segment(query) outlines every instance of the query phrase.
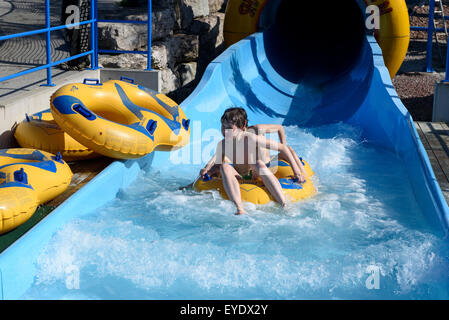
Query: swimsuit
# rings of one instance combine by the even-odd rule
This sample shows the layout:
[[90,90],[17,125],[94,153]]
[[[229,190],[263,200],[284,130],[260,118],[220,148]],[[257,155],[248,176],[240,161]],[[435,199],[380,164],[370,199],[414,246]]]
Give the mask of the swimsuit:
[[249,173],[247,175],[243,175],[241,176],[243,180],[253,180],[253,171],[250,169]]
[[[253,171],[250,169],[248,174],[246,175],[241,175],[242,179],[245,180],[253,180]],[[278,161],[277,156],[278,155],[271,157],[270,161],[265,164],[267,167],[268,169],[271,165],[271,163],[276,162]]]

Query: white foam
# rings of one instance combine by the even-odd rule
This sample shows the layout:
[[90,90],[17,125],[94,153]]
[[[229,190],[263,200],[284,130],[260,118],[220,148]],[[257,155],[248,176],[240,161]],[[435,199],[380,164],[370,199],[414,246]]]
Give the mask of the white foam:
[[[221,198],[217,192],[208,193],[182,192],[176,189],[186,181],[175,174],[168,179],[151,171],[141,177],[113,203],[88,217],[68,223],[55,236],[37,262],[38,270],[35,287],[30,296],[39,295],[38,290],[59,284],[58,296],[70,297],[71,290],[63,291],[69,270],[80,270],[80,296],[95,298],[110,297],[129,297],[138,294],[140,298],[234,298],[239,299],[364,298],[441,298],[441,294],[447,294],[447,245],[432,234],[414,227],[424,223],[400,163],[395,157],[360,143],[360,133],[351,127],[339,124],[307,132],[290,126],[286,129],[289,144],[311,164],[316,174],[313,180],[319,191],[317,196],[302,202],[291,204],[284,210],[274,203],[263,206],[244,204],[248,214],[235,217],[233,204]],[[367,266],[379,266],[380,274],[380,291],[366,289]],[[108,284],[108,290],[99,292],[93,284],[101,284],[103,278]],[[386,181],[382,174],[390,176],[392,181]],[[415,221],[412,227],[409,219]]]

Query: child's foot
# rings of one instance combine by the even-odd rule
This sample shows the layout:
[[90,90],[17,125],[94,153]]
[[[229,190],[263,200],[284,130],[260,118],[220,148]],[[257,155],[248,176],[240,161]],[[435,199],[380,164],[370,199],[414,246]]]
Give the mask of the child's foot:
[[245,211],[241,208],[237,208],[237,210],[235,214],[236,215],[246,214],[245,213]]
[[179,187],[178,190],[183,190],[192,189],[193,187],[193,183],[190,184],[186,186]]

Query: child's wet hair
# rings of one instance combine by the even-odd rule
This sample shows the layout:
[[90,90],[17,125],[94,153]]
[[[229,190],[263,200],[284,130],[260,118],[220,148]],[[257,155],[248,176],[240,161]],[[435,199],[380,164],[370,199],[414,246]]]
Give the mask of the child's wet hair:
[[246,110],[240,107],[232,107],[230,108],[226,109],[224,113],[221,118],[221,122],[223,123],[224,121],[241,129],[243,129],[247,126],[248,122]]

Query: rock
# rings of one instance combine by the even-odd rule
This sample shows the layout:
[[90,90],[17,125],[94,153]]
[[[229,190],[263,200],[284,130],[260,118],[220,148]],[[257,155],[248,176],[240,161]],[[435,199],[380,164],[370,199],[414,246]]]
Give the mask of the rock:
[[[151,65],[153,69],[160,70],[162,92],[181,101],[193,91],[205,68],[224,48],[223,30],[224,20],[224,12],[228,0],[152,0],[152,40]],[[100,49],[142,51],[147,47],[147,26],[143,24],[105,24],[99,23],[99,45]],[[146,55],[140,54],[121,54],[119,55],[100,55],[99,63],[105,67],[132,69],[145,69],[147,65]],[[147,20],[146,0],[136,0],[142,3],[139,7],[127,8],[123,7],[111,11],[106,19],[132,20],[143,21]]]
[[199,51],[199,35],[179,34],[175,34],[170,40],[170,55],[172,56],[176,63],[183,62],[190,62],[198,59]]
[[192,11],[193,15],[193,18],[195,18],[209,15],[209,1],[207,0],[181,0],[181,2],[183,2],[186,7],[190,7]]
[[181,86],[185,86],[189,84],[193,81],[195,80],[196,76],[197,67],[197,63],[195,62],[188,62],[190,63],[185,63],[179,64],[176,68],[176,72],[178,73],[180,81]]
[[[124,7],[136,7],[143,6],[147,4],[147,0],[122,0],[120,5]],[[117,2],[118,5],[121,2]]]
[[175,15],[173,9],[169,9],[161,10],[152,12],[152,41],[162,39],[172,34],[173,30],[175,26]]
[[147,44],[146,33],[146,26],[142,25],[122,24],[107,24],[99,23],[98,30],[98,38],[99,48],[103,49],[116,50],[124,50],[131,51],[135,50]]
[[221,13],[217,13],[208,16],[196,19],[192,24],[189,30],[192,34],[196,34],[199,35],[199,44],[200,50],[199,55],[201,66],[206,65],[222,52],[224,48],[224,42],[223,31],[225,14]]
[[162,9],[173,8],[174,4],[176,0],[152,0],[152,8],[153,10]]
[[[147,26],[142,24],[109,24],[99,23],[99,46],[101,49],[118,50],[127,50],[129,51],[138,50],[143,47],[147,46]],[[152,41],[157,41],[171,35],[173,31],[175,23],[175,18],[173,10],[168,9],[152,12]],[[146,21],[148,15],[144,14],[137,15],[130,15],[126,16],[125,20],[129,20]]]
[[151,60],[152,68],[161,70],[167,68],[169,59],[169,50],[165,44],[166,43],[160,42],[155,44],[154,44],[151,49]]
[[176,90],[180,87],[180,82],[176,75],[171,69],[167,68],[160,71],[161,79],[161,91],[162,93],[167,94]]
[[200,38],[207,39],[214,39],[217,46],[221,44],[224,40],[223,35],[223,31],[225,14],[221,13],[216,13],[210,15],[206,17],[199,18],[194,20],[189,29],[189,32],[193,34],[200,35]]
[[190,25],[194,18],[196,18],[209,15],[209,5],[208,0],[176,0],[175,6],[176,18],[176,29],[186,29]]
[[194,61],[198,59],[199,49],[199,38],[197,35],[179,34],[175,34],[173,37],[167,38],[162,41],[154,42],[152,48],[152,62],[153,68],[162,70],[168,67],[169,68],[174,69],[175,65],[181,63]]
[[112,68],[133,69],[146,69],[147,65],[147,55],[135,54],[121,54],[117,55],[99,55],[99,65],[106,68]]
[[191,8],[187,6],[180,0],[176,0],[175,7],[174,6],[175,16],[175,29],[178,30],[186,29],[190,25],[193,20],[193,12]]
[[223,12],[224,14],[226,7],[226,3],[227,5],[228,0],[209,0],[209,11],[210,13]]

